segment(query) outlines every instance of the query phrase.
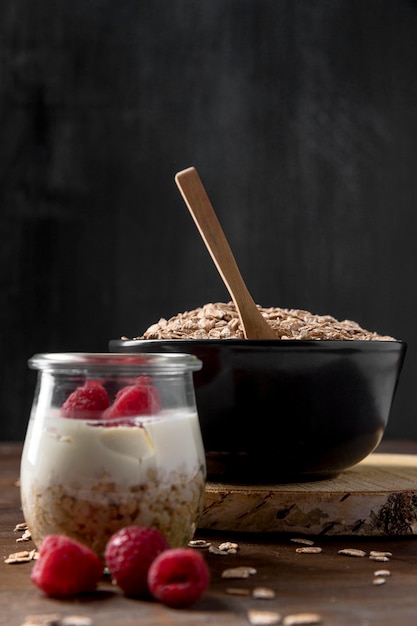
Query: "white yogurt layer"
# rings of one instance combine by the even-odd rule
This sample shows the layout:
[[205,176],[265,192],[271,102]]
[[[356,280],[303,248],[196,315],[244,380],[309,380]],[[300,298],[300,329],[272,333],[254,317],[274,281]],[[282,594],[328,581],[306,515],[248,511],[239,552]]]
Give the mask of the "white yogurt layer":
[[167,473],[174,471],[184,473],[195,472],[197,466],[204,464],[205,460],[197,414],[186,410],[161,412],[158,416],[141,416],[135,419],[136,425],[117,425],[117,420],[113,420],[114,425],[109,426],[97,425],[93,422],[59,417],[55,412],[44,419],[43,428],[33,428],[35,409],[30,421],[22,457],[21,478],[23,484],[28,484],[35,475],[38,486],[43,484],[81,482],[86,488],[89,482],[95,483],[103,478],[125,486],[141,484],[146,480],[149,470]]

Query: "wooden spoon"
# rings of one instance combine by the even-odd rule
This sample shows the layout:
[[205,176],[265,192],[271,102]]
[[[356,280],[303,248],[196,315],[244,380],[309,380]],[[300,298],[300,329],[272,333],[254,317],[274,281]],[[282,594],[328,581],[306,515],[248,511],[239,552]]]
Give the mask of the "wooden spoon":
[[277,335],[260,312],[251,296],[241,275],[232,252],[199,176],[195,168],[191,167],[176,174],[175,180],[205,243],[237,309],[246,339],[277,339]]

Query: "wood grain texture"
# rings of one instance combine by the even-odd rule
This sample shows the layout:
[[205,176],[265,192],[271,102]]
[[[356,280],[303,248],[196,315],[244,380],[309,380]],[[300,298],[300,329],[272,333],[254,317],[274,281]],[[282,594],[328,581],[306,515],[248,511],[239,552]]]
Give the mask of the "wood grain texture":
[[251,532],[299,533],[313,535],[388,536],[417,535],[417,455],[372,454],[359,464],[331,480],[270,486],[240,486],[209,483],[206,488],[205,508],[200,523],[202,529]]

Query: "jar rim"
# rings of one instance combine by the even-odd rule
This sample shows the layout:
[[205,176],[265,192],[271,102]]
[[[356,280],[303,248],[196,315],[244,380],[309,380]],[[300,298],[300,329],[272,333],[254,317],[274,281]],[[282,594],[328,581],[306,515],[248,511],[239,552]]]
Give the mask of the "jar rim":
[[170,373],[177,371],[199,371],[202,367],[202,361],[193,355],[184,353],[118,353],[110,352],[106,353],[92,352],[58,352],[54,353],[39,353],[32,356],[28,361],[29,368],[43,371],[48,370],[58,371],[81,370],[92,368],[106,371],[116,369],[121,372],[133,371],[135,372]]

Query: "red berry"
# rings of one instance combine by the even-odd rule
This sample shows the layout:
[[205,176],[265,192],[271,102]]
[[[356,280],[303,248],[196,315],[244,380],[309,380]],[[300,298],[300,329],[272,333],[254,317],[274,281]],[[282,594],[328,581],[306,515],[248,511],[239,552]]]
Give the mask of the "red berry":
[[194,603],[208,587],[210,578],[208,567],[202,555],[191,548],[173,548],[163,552],[155,559],[150,567],[148,575],[148,585],[153,596],[162,603],[172,608],[184,608]]
[[152,385],[152,378],[149,376],[143,375],[136,378],[136,384],[145,385]]
[[103,574],[103,565],[99,558],[91,549],[77,541],[61,535],[49,535],[44,538],[39,550],[39,557],[31,572],[31,579],[33,583],[48,595],[54,597],[71,596],[94,591]]
[[161,410],[161,406],[159,394],[157,389],[149,384],[136,384],[122,388],[117,394],[113,404],[110,408],[106,410],[105,417],[110,419],[119,417],[143,415],[157,413]]
[[110,401],[106,390],[99,382],[91,380],[86,382],[83,386],[78,387],[67,399],[62,406],[60,413],[62,417],[80,419],[86,419],[100,416],[102,412],[109,407]]
[[126,595],[133,596],[149,596],[147,577],[149,568],[154,559],[163,551],[170,547],[163,534],[157,528],[137,526],[127,526],[114,534],[109,540],[106,546],[105,553],[106,562],[114,582],[121,588]]

